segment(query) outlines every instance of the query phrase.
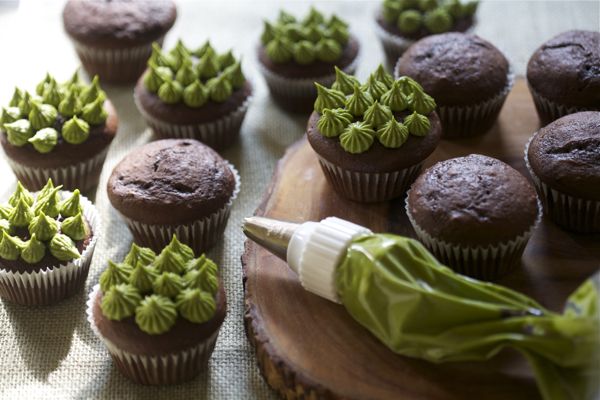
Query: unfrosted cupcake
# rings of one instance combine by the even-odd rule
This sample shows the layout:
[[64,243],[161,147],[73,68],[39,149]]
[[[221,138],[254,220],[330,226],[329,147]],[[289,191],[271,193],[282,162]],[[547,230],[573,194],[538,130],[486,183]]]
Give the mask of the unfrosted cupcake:
[[395,70],[396,76],[409,76],[418,81],[429,94],[435,98],[437,105],[437,111],[441,119],[445,138],[463,137],[483,134],[489,130],[496,120],[513,83],[513,79],[508,60],[493,44],[475,35],[459,33],[447,33],[427,37],[418,41],[407,50],[398,61]]
[[77,72],[69,80],[60,84],[49,74],[40,82],[32,93],[16,88],[8,107],[3,108],[0,117],[0,141],[8,162],[18,179],[30,190],[40,190],[49,178],[61,183],[65,189],[87,191],[96,188],[109,146],[117,132],[118,120],[116,112],[100,86],[98,77],[94,78],[91,84],[87,85],[80,81]]
[[564,229],[584,233],[600,233],[600,112],[589,111],[566,115],[540,129],[530,140],[525,151],[525,161],[548,216]]
[[330,89],[316,83],[319,94],[314,104],[314,110],[308,122],[307,131],[308,141],[316,153],[325,176],[336,192],[349,199],[362,202],[379,202],[402,196],[420,172],[423,161],[433,152],[441,138],[441,124],[435,112],[435,102],[415,80],[405,77],[395,80],[380,66],[363,85],[354,77],[337,70],[337,78]]
[[110,203],[120,212],[138,244],[150,247],[157,251],[166,246],[174,235],[197,252],[202,252],[213,246],[222,235],[227,224],[231,207],[239,191],[239,175],[233,166],[218,155],[214,150],[195,140],[189,139],[165,139],[146,144],[130,152],[114,169],[108,181],[107,190]]
[[153,131],[161,138],[189,138],[199,140],[218,151],[232,145],[238,137],[252,94],[252,87],[243,74],[240,60],[235,57],[231,50],[219,55],[208,42],[193,52],[179,40],[177,44],[170,52],[163,52],[156,44],[148,64],[148,68],[135,87],[134,96],[137,107]]
[[100,275],[100,284],[95,286],[89,297],[87,310],[88,320],[93,330],[106,346],[117,369],[129,379],[137,383],[149,385],[175,384],[193,379],[205,368],[214,348],[220,328],[226,314],[226,299],[222,284],[219,278],[217,265],[202,254],[197,258],[192,249],[180,243],[174,235],[171,241],[157,256],[151,249],[132,245],[130,252],[120,264],[109,261],[107,269]]
[[77,53],[89,76],[99,75],[103,82],[115,84],[134,84],[145,68],[146,62],[151,53],[153,42],[162,43],[165,35],[174,24],[177,14],[175,3],[171,0],[68,0],[63,11],[63,20],[64,28],[74,45]]
[[388,66],[392,68],[403,53],[416,41],[430,35],[453,31],[462,32],[468,31],[473,25],[475,21],[475,15],[478,5],[477,1],[445,0],[384,0],[376,14],[376,32],[382,44],[386,57]]
[[499,160],[481,155],[474,154],[439,162],[428,169],[416,180],[408,193],[406,210],[410,221],[419,239],[441,262],[462,274],[485,280],[494,280],[519,266],[521,256],[534,229],[541,218],[541,211],[534,188],[519,172]]
[[335,66],[352,75],[356,70],[359,45],[357,39],[349,34],[347,23],[333,15],[328,19],[312,7],[310,11],[301,21],[282,10],[275,22],[266,21],[257,50],[259,65],[274,101],[285,110],[293,112],[306,113],[310,112],[317,93],[313,82],[328,86],[335,81]]
[[25,305],[46,305],[55,303],[73,294],[82,288],[87,277],[91,260],[100,229],[100,219],[94,206],[76,190],[73,192],[61,191],[61,186],[55,187],[50,179],[45,187],[38,193],[31,194],[18,182],[16,190],[6,203],[0,204],[0,295],[3,299]]

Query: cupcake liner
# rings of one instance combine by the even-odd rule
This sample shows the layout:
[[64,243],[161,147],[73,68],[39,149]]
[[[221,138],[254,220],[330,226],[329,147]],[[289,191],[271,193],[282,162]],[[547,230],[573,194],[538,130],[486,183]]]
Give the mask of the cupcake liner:
[[531,94],[539,117],[544,126],[545,125],[561,117],[566,115],[584,111],[600,111],[600,108],[588,107],[577,107],[571,106],[571,107],[561,104],[552,101],[543,96],[533,89],[528,82],[528,86]]
[[[275,73],[266,68],[263,64],[259,62],[259,69],[264,77],[272,97],[282,108],[294,111],[307,111],[312,110],[313,104],[317,96],[317,91],[314,84],[316,82],[324,86],[329,87],[335,82],[336,76],[334,73],[328,75],[311,78],[302,78],[298,79],[288,78]],[[359,55],[357,55],[353,61],[342,70],[349,74],[354,74],[358,65]]]
[[93,307],[95,299],[100,289],[99,285],[95,285],[90,294],[86,304],[87,319],[94,334],[104,342],[118,370],[129,379],[137,383],[147,385],[155,385],[174,384],[190,380],[197,376],[206,365],[214,349],[219,331],[217,329],[214,334],[205,341],[193,347],[182,351],[153,356],[131,353],[123,350],[102,335],[96,326],[93,316]]
[[406,213],[419,239],[441,263],[446,265],[458,273],[482,280],[494,280],[506,274],[519,265],[519,261],[533,232],[541,220],[543,213],[542,203],[537,199],[538,211],[536,219],[529,229],[522,234],[509,241],[500,242],[494,245],[472,247],[453,244],[434,238],[418,225],[411,214],[407,196],[405,207]]
[[[86,197],[81,196],[80,200],[83,208],[83,214],[91,227],[92,235],[90,242],[83,251],[80,258],[57,266],[34,272],[13,272],[5,269],[0,265],[0,298],[24,305],[46,305],[55,303],[70,296],[82,288],[87,277],[90,265],[101,227],[100,217],[95,207]],[[63,199],[71,195],[71,192],[60,192]]]
[[422,163],[420,163],[398,171],[377,173],[368,173],[352,171],[341,168],[319,156],[319,162],[327,180],[339,194],[351,200],[361,202],[379,202],[386,201],[404,194],[417,177],[422,167]]
[[529,146],[535,134],[529,140],[526,145],[524,153],[524,160],[537,192],[544,206],[545,213],[558,225],[568,230],[583,233],[600,233],[600,201],[584,199],[566,194],[550,187],[539,179],[533,170],[529,162],[528,155]]
[[108,146],[95,156],[89,159],[76,164],[63,167],[53,168],[37,168],[24,165],[14,160],[7,156],[6,158],[18,180],[22,182],[25,187],[31,190],[40,190],[46,183],[50,177],[54,182],[62,184],[65,190],[73,190],[77,188],[84,192],[92,189],[97,186],[100,175],[108,150]]
[[[124,48],[101,48],[90,46],[71,38],[77,53],[84,67],[90,76],[98,74],[103,82],[112,83],[134,83],[145,70],[147,61],[152,53],[152,42],[136,46]],[[164,35],[155,41],[162,46]]]
[[230,199],[222,208],[206,217],[180,225],[169,225],[147,224],[131,219],[121,214],[132,234],[136,243],[153,249],[159,251],[169,244],[174,233],[181,242],[191,246],[196,253],[201,253],[213,246],[222,235],[227,224],[233,202],[236,199],[240,189],[240,177],[238,172],[229,162],[228,165],[235,177],[236,182],[234,191]]
[[238,139],[243,121],[247,112],[248,107],[253,96],[249,95],[237,109],[230,113],[214,121],[204,123],[184,125],[170,123],[156,118],[148,113],[141,105],[135,95],[134,99],[137,107],[143,117],[154,132],[161,138],[196,139],[216,150],[221,150],[228,147]]

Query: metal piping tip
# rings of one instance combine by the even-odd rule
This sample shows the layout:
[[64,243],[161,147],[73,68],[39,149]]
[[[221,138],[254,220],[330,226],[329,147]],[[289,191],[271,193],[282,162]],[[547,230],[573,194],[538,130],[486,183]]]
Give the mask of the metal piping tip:
[[287,262],[287,251],[288,245],[294,233],[300,224],[281,221],[264,217],[253,216],[244,219],[242,227],[244,234],[249,238],[283,260]]

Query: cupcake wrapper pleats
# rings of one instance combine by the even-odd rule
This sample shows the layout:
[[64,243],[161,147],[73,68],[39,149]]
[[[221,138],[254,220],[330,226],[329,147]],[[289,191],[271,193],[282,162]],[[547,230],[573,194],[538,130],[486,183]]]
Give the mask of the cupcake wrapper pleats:
[[[80,199],[83,210],[83,214],[92,229],[92,236],[89,243],[82,253],[80,258],[58,266],[34,272],[12,272],[0,267],[0,297],[13,302],[24,305],[46,305],[55,303],[73,294],[82,288],[87,277],[90,265],[101,227],[100,216],[91,202],[82,195]],[[71,192],[62,192],[63,199],[70,196]]]
[[577,112],[588,111],[600,111],[600,107],[571,107],[554,102],[541,95],[528,84],[529,89],[533,99],[539,118],[543,125],[545,125],[563,116]]
[[195,378],[206,365],[215,347],[219,331],[217,330],[210,338],[194,347],[181,351],[158,356],[150,356],[130,353],[121,349],[102,335],[95,324],[92,312],[94,301],[99,291],[99,285],[95,285],[87,301],[87,319],[93,331],[105,344],[118,370],[129,379],[137,383],[147,385],[159,385],[180,383]]

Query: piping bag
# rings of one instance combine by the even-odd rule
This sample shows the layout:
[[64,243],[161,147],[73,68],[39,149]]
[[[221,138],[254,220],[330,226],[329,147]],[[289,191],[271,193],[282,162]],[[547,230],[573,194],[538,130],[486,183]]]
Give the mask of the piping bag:
[[366,228],[335,217],[329,217],[319,222],[291,223],[260,217],[251,217],[244,220],[243,230],[246,236],[287,262],[305,289],[331,301],[341,303],[354,319],[395,353],[436,363],[458,361],[488,360],[505,347],[512,347],[524,355],[533,369],[539,390],[545,400],[575,400],[598,399],[600,387],[600,335],[599,296],[600,279],[597,273],[581,285],[568,299],[563,314],[547,310],[531,298],[502,286],[465,277],[442,265],[417,240],[390,234],[375,234]]

